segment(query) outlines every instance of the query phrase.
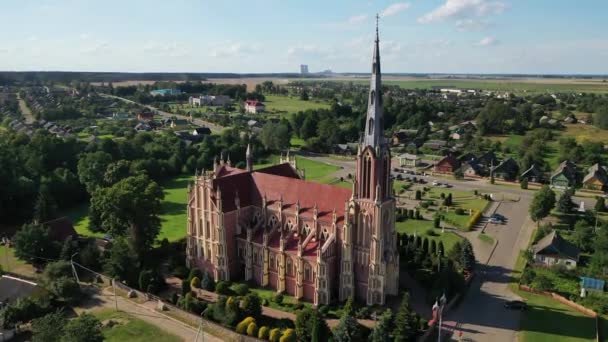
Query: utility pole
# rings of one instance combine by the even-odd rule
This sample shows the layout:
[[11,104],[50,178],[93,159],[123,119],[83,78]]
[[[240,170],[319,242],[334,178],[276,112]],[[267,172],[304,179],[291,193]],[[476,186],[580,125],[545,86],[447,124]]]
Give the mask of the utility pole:
[[77,283],[79,284],[79,280],[76,269],[75,268],[73,259],[77,254],[78,256],[78,251],[71,256],[70,261],[74,278],[75,278]]

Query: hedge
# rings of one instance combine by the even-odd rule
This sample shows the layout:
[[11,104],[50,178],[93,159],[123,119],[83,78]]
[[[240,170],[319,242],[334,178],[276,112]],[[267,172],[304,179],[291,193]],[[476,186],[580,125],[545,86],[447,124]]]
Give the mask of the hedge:
[[468,221],[467,225],[467,229],[470,230],[475,226],[481,217],[482,215],[480,211],[478,210],[477,209]]

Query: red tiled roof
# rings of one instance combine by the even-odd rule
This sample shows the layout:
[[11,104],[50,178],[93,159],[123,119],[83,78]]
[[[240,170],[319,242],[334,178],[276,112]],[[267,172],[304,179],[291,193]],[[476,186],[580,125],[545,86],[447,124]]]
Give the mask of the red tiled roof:
[[288,163],[281,163],[283,164],[274,165],[260,169],[254,171],[269,174],[277,175],[286,177],[297,178],[299,179],[300,177],[294,168]]
[[246,100],[245,103],[250,106],[263,106],[265,105],[261,102],[256,100]]

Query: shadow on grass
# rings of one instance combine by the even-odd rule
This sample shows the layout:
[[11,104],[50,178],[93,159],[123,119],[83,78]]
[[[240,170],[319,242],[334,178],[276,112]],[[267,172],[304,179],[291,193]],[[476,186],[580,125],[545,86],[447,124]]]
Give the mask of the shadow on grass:
[[162,203],[162,210],[161,215],[170,215],[185,214],[186,212],[186,206],[184,203],[170,202],[166,201]]

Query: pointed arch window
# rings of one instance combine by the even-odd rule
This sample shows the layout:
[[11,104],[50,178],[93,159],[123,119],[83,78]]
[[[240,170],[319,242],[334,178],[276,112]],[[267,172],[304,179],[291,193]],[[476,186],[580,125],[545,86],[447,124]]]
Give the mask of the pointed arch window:
[[272,228],[276,227],[276,226],[278,222],[278,220],[276,216],[274,214],[269,220],[269,226]]
[[372,135],[374,130],[374,119],[372,118],[370,118],[368,122],[368,135]]
[[321,239],[322,241],[326,241],[327,240],[329,236],[329,232],[328,232],[327,228],[324,228],[321,235]]
[[373,105],[375,100],[375,92],[373,89],[371,92],[371,100],[370,98],[371,105]]
[[294,231],[295,230],[295,226],[294,225],[291,221],[290,219],[286,224],[285,227],[288,232]]
[[305,224],[304,227],[304,232],[305,236],[308,236],[310,233],[311,229],[309,225],[307,224]]

